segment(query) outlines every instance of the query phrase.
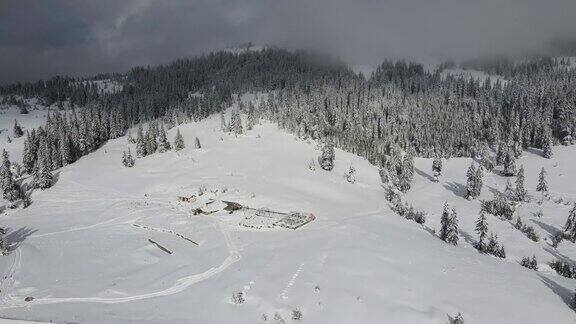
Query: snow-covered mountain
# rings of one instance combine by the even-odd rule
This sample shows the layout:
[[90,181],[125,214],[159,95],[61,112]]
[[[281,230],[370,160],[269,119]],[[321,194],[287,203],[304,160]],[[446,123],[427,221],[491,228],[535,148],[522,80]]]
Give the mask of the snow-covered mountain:
[[[576,282],[558,275],[547,264],[559,258],[576,259],[576,245],[565,240],[554,250],[550,238],[563,226],[576,195],[574,185],[576,171],[574,146],[556,147],[553,159],[543,159],[538,152],[526,152],[516,163],[525,167],[526,185],[533,202],[522,204],[515,213],[534,228],[541,240],[534,243],[509,222],[488,214],[489,228],[506,248],[506,260],[479,253],[473,246],[477,239],[474,228],[480,209],[480,200],[468,200],[463,197],[469,158],[446,159],[439,183],[432,182],[431,159],[415,159],[415,181],[405,200],[428,214],[424,225],[402,218],[390,209],[377,168],[364,159],[337,149],[334,170],[324,172],[316,161],[319,151],[316,141],[300,139],[265,121],[241,135],[221,131],[219,116],[182,125],[167,132],[171,141],[179,129],[187,146],[182,150],[157,153],[136,160],[134,168],[123,168],[121,161],[124,150],[134,147],[125,136],[108,142],[96,151],[55,172],[56,183],[52,188],[32,193],[33,204],[25,209],[6,210],[0,219],[9,230],[7,237],[18,247],[0,260],[0,306],[2,317],[34,321],[64,323],[412,323],[447,323],[460,312],[467,323],[569,323],[576,319],[570,304]],[[267,208],[275,211],[313,213],[315,220],[295,230],[268,226],[249,211],[224,212],[222,201],[232,201],[257,209]],[[439,240],[440,215],[445,202],[457,210],[461,238],[458,247]],[[495,190],[503,191],[507,179],[495,173],[486,173],[480,199],[491,199]],[[538,205],[536,182],[541,166],[547,170],[551,198]],[[538,261],[538,272],[518,265],[523,257],[535,255]],[[18,162],[21,153],[16,144],[7,146],[2,138],[2,144]],[[18,119],[25,128],[35,127],[36,119]],[[355,184],[344,178],[351,165],[355,170]],[[195,208],[214,213],[194,215]],[[193,148],[196,137],[200,140],[202,149]],[[190,203],[177,198],[195,196]],[[541,207],[544,215],[536,215]]]

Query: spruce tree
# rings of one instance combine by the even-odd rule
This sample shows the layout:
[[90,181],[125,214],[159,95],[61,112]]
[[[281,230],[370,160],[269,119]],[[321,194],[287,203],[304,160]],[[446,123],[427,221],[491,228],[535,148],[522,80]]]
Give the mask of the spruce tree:
[[525,201],[527,197],[527,192],[524,185],[525,178],[524,175],[524,169],[522,165],[518,171],[516,181],[516,196],[518,201]]
[[194,148],[197,149],[201,149],[202,147],[200,141],[198,137],[195,138],[195,143]]
[[157,130],[152,126],[156,124],[151,124],[146,133],[145,139],[146,151],[147,155],[149,155],[155,153],[158,147],[158,144],[156,140],[156,136]]
[[398,189],[403,192],[407,192],[411,187],[412,182],[414,175],[414,156],[411,148],[404,156],[401,163],[400,167],[400,171],[398,174]]
[[538,202],[538,204],[542,204],[544,200],[544,198],[548,193],[548,186],[546,178],[546,172],[544,168],[542,167],[540,172],[539,174],[538,183],[536,189],[537,192],[540,192],[540,198]]
[[442,161],[440,158],[436,157],[433,160],[432,164],[433,180],[434,182],[438,182],[442,172]]
[[318,159],[319,164],[321,168],[327,171],[331,171],[334,167],[334,163],[335,155],[334,147],[331,142],[332,141],[328,141],[323,145],[321,155]]
[[461,313],[458,313],[454,319],[453,318],[452,324],[465,324],[464,318],[463,317]]
[[354,184],[356,180],[355,175],[356,170],[355,169],[351,164],[348,170],[344,175],[347,181],[348,182]]
[[568,239],[569,239],[573,242],[576,242],[576,204],[574,204],[574,205],[570,212],[565,225],[564,230],[567,235]]
[[122,158],[122,162],[125,167],[133,167],[135,163],[135,161],[131,154],[131,152],[129,148],[128,151],[124,151],[123,154]]
[[32,174],[36,160],[37,156],[33,138],[28,134],[24,142],[24,148],[22,158],[22,164],[26,173],[31,174]]
[[488,243],[486,246],[486,252],[494,255],[494,254],[498,253],[499,249],[499,245],[497,241],[497,236],[492,233],[490,233]]
[[7,255],[9,252],[9,246],[7,242],[5,240],[6,231],[4,228],[0,228],[0,255]]
[[231,115],[230,128],[233,132],[237,134],[241,134],[243,133],[243,129],[241,117],[240,112],[239,110],[235,110]]
[[458,228],[458,224],[457,215],[455,209],[449,210],[447,202],[444,206],[444,208],[441,220],[440,238],[444,241],[453,245],[457,245],[459,239]]
[[22,137],[24,133],[20,125],[18,124],[17,120],[14,121],[13,132],[13,137],[16,138]]
[[50,160],[47,146],[45,138],[42,138],[40,144],[38,151],[38,155],[35,168],[34,181],[34,187],[44,190],[52,186],[52,164]]
[[549,133],[549,131],[546,131],[542,140],[542,145],[543,157],[549,159],[551,158],[553,154],[552,147],[552,137]]
[[482,252],[485,250],[484,245],[484,239],[485,239],[488,232],[488,225],[486,216],[483,210],[482,210],[478,219],[476,222],[475,230],[478,235],[479,235],[479,239],[477,248]]
[[450,214],[449,205],[445,202],[441,218],[441,223],[440,234],[439,232],[440,238],[444,241],[446,241],[449,231]]
[[482,165],[479,165],[476,171],[475,181],[474,192],[474,197],[477,198],[480,196],[483,185],[483,178],[484,174]]
[[162,126],[159,133],[159,138],[158,151],[161,153],[163,153],[170,150],[171,148],[171,146],[167,138],[166,132],[165,131],[164,126]]
[[247,130],[252,130],[255,124],[257,123],[256,118],[255,108],[252,102],[249,103],[248,111],[247,122],[246,126]]
[[476,169],[473,162],[471,164],[468,169],[467,174],[466,199],[470,200],[476,198],[475,191],[476,193],[476,175],[477,177]]
[[456,210],[453,207],[450,214],[450,233],[447,238],[447,242],[454,245],[457,245],[459,238],[458,227],[458,223]]
[[548,192],[548,187],[546,177],[546,172],[544,168],[542,167],[540,172],[539,174],[538,183],[536,189],[537,192],[541,192],[542,194],[543,195]]
[[142,125],[139,125],[137,132],[136,145],[136,153],[138,157],[143,157],[147,155],[147,147],[143,132]]
[[11,164],[9,160],[9,156],[6,150],[3,150],[2,155],[2,163],[0,166],[0,189],[2,192],[4,200],[5,198],[8,202],[8,207],[13,207],[12,203],[20,199],[20,189],[14,178],[14,176],[11,170]]
[[511,149],[507,149],[504,156],[503,166],[504,164],[503,175],[506,176],[514,176],[516,173],[516,159]]
[[9,156],[8,152],[4,149],[2,151],[2,161],[0,167],[0,185],[2,185],[2,181],[3,181],[5,176],[10,170],[11,162],[10,164]]
[[178,128],[175,136],[174,143],[174,149],[175,151],[179,151],[186,147],[182,136]]
[[73,162],[74,160],[73,161],[72,149],[70,141],[67,135],[63,134],[62,136],[61,134],[59,145],[60,143],[60,151],[61,155],[62,165],[65,166]]
[[229,128],[227,124],[226,124],[224,111],[223,110],[220,114],[220,128],[222,132],[228,132],[229,130]]
[[506,185],[504,192],[504,194],[507,200],[512,200],[513,202],[516,198],[516,191],[513,187],[510,180],[507,180]]

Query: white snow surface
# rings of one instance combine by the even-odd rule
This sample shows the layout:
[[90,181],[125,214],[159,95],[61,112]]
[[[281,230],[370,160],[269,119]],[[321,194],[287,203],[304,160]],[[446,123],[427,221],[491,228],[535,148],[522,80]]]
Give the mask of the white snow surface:
[[[15,161],[21,163],[22,160],[23,144],[27,134],[19,138],[15,138],[13,132],[14,123],[16,119],[25,133],[44,124],[46,119],[47,113],[44,106],[32,104],[39,109],[29,109],[29,114],[20,114],[19,109],[13,105],[0,107],[0,151],[5,148],[10,155],[11,161]],[[8,138],[9,136],[12,142],[8,144]]]
[[[376,167],[357,156],[336,149],[336,167],[332,172],[308,170],[308,162],[318,156],[316,143],[298,139],[265,122],[243,135],[224,134],[219,129],[219,115],[206,120],[179,126],[187,147],[179,152],[157,153],[137,160],[134,168],[123,168],[120,155],[129,146],[125,137],[113,140],[97,151],[55,172],[58,183],[48,190],[33,192],[33,204],[26,209],[7,210],[0,217],[0,225],[10,227],[9,239],[20,244],[11,254],[0,258],[0,317],[33,321],[64,323],[260,323],[265,313],[270,324],[276,312],[289,324],[293,308],[302,310],[302,323],[446,323],[460,311],[468,323],[572,323],[576,317],[569,305],[576,282],[556,275],[546,264],[558,257],[576,258],[575,244],[563,241],[557,251],[550,246],[549,237],[563,226],[571,206],[545,200],[541,220],[531,214],[539,208],[535,201],[523,205],[518,211],[524,222],[535,227],[542,241],[533,243],[509,223],[489,214],[489,226],[505,246],[508,258],[503,260],[478,253],[471,245],[476,239],[474,227],[481,202],[466,200],[461,196],[470,159],[446,159],[440,183],[431,183],[431,159],[417,159],[414,187],[407,195],[408,202],[429,213],[424,227],[402,218],[389,209]],[[256,208],[313,213],[317,219],[297,230],[281,229],[256,230],[241,226],[242,212],[192,216],[191,209],[198,205],[178,202],[177,196],[195,195],[202,186],[211,198],[235,201]],[[533,196],[539,169],[546,167],[552,196],[573,203],[576,199],[575,147],[555,147],[555,156],[549,160],[527,151],[518,162],[526,167],[526,187]],[[459,246],[445,244],[432,231],[439,228],[440,214],[445,201],[457,209],[461,233]],[[503,190],[505,178],[486,173],[481,199],[491,199],[493,189]],[[529,270],[517,264],[523,256],[537,256],[540,272]],[[351,164],[356,168],[356,184],[347,183],[343,175]],[[237,305],[230,302],[233,293],[244,291],[245,303]],[[12,116],[0,116],[1,125],[14,123]],[[147,240],[152,239],[171,251],[170,255]],[[193,149],[194,137],[200,138],[203,149]],[[173,140],[176,128],[168,133]],[[19,149],[9,147],[14,156]]]

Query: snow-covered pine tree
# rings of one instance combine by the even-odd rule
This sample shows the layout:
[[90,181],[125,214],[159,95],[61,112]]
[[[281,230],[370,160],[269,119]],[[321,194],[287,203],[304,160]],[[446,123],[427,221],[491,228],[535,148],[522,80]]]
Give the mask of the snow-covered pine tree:
[[530,269],[538,271],[537,260],[535,256],[532,256],[532,258],[528,257],[524,257],[521,262],[520,264],[524,267]]
[[313,158],[309,161],[308,165],[308,169],[312,171],[316,171],[316,167],[314,159]]
[[494,168],[494,161],[490,154],[488,147],[484,146],[481,152],[481,159],[480,163],[488,172],[492,172]]
[[479,165],[477,169],[476,170],[475,182],[474,191],[474,197],[477,198],[480,196],[483,185],[483,179],[484,173],[482,165]]
[[524,170],[523,166],[521,166],[518,171],[516,181],[516,190],[515,188],[516,194],[516,199],[519,201],[525,201],[527,198],[527,192],[524,185],[525,178],[524,174]]
[[441,239],[445,242],[448,235],[450,218],[450,213],[449,206],[447,202],[445,202],[443,209],[443,211],[441,217],[441,226],[439,234]]
[[53,145],[51,145],[51,151],[50,149],[51,155],[51,169],[54,170],[58,169],[58,168],[62,167],[62,162],[60,150],[59,144],[58,146],[57,143],[53,143]]
[[322,151],[320,156],[318,159],[319,164],[321,168],[327,171],[331,171],[334,167],[334,163],[335,155],[334,147],[331,141],[329,140],[327,141],[326,141],[322,147]]
[[444,241],[453,245],[457,245],[459,239],[457,214],[454,208],[450,209],[447,203],[445,203],[444,208],[441,219],[440,238]]
[[185,148],[185,145],[183,137],[180,132],[178,127],[175,137],[174,142],[174,149],[175,151],[179,151]]
[[407,153],[403,158],[400,167],[400,171],[398,174],[398,189],[403,192],[407,192],[411,187],[412,182],[414,175],[414,154],[413,149],[409,149]]
[[32,174],[36,160],[37,155],[36,154],[36,149],[34,144],[34,140],[31,136],[29,132],[24,142],[24,146],[22,158],[22,164],[26,173],[31,174]]
[[507,148],[504,154],[503,161],[503,175],[506,176],[514,176],[516,173],[516,159],[511,148]]
[[163,153],[170,150],[171,149],[171,145],[168,140],[167,137],[167,135],[163,125],[162,126],[159,132],[159,138],[158,151],[161,153]]
[[194,149],[201,149],[202,147],[200,141],[198,137],[195,137],[195,140]]
[[497,253],[499,249],[499,245],[497,241],[497,237],[494,233],[490,233],[488,243],[486,246],[486,251],[491,254]]
[[132,144],[136,143],[136,141],[133,137],[131,131],[128,131],[127,138],[128,143],[132,143]]
[[3,198],[7,200],[9,207],[12,207],[14,202],[21,198],[21,192],[19,187],[17,183],[11,170],[11,164],[9,160],[9,156],[6,150],[2,150],[2,163],[0,166],[0,188],[3,194]]
[[250,101],[248,106],[248,110],[247,121],[246,126],[247,130],[252,130],[253,128],[256,124],[257,123],[256,118],[256,113],[255,108],[252,102],[253,101]]
[[475,224],[475,230],[479,237],[477,248],[479,251],[484,252],[485,249],[484,244],[485,246],[484,240],[486,237],[488,233],[488,225],[486,216],[484,211],[482,210],[481,209],[480,215],[478,219]]
[[143,157],[147,155],[147,150],[146,139],[145,141],[142,125],[139,125],[138,130],[137,128],[136,147],[136,153],[138,157]]
[[450,233],[447,237],[446,243],[447,242],[451,244],[456,245],[458,244],[459,237],[458,228],[458,222],[456,210],[452,207],[450,214]]
[[543,135],[542,143],[542,147],[543,157],[550,159],[553,155],[552,146],[553,146],[552,141],[552,137],[549,131],[545,131]]
[[22,137],[24,133],[21,127],[18,123],[16,119],[14,120],[13,133],[13,137],[16,138]]
[[60,157],[61,162],[62,166],[65,166],[73,162],[73,158],[72,154],[70,141],[67,135],[64,131],[61,131],[59,137],[58,141]]
[[7,255],[9,252],[9,246],[7,242],[5,241],[6,229],[4,228],[0,228],[0,255]]
[[475,194],[476,188],[476,175],[477,177],[476,169],[473,162],[472,162],[469,167],[467,173],[467,180],[466,195],[466,199],[472,200],[472,199],[476,198]]
[[234,110],[236,111],[232,112],[230,124],[230,129],[236,134],[242,134],[243,132],[242,120],[241,119],[240,110]]
[[356,180],[355,175],[356,170],[355,169],[351,164],[348,170],[344,175],[347,182],[354,184]]
[[510,180],[507,180],[506,185],[504,192],[504,194],[507,200],[512,200],[512,201],[516,200],[516,192],[512,185]]
[[0,165],[0,185],[2,185],[2,180],[3,182],[6,173],[9,172],[10,172],[10,168],[11,164],[9,159],[9,155],[8,153],[4,148],[2,151],[2,161]]
[[546,181],[546,169],[545,171],[543,167],[541,170],[540,168],[540,173],[538,176],[538,183],[536,186],[536,191],[541,193],[540,200],[540,204],[544,200],[544,196],[548,194],[548,181]]
[[451,324],[465,324],[464,318],[463,317],[461,313],[458,313],[454,319],[453,319]]
[[442,161],[440,158],[436,157],[433,159],[432,166],[433,180],[434,182],[438,182],[442,172]]
[[155,127],[152,126],[156,123],[152,123],[146,132],[145,139],[146,151],[147,155],[149,155],[155,153],[158,147],[158,144],[156,138],[157,131]]
[[220,128],[222,132],[228,132],[230,130],[227,124],[226,124],[224,111],[221,111],[220,116]]
[[133,167],[135,163],[135,161],[132,155],[131,156],[131,151],[129,148],[128,151],[124,151],[123,154],[122,158],[122,162],[125,167]]
[[572,242],[576,242],[576,205],[575,203],[569,214],[565,225],[564,230],[567,236]]
[[40,145],[38,151],[38,156],[36,162],[34,178],[34,187],[44,190],[52,186],[52,164],[50,158],[46,141],[44,137],[40,139]]

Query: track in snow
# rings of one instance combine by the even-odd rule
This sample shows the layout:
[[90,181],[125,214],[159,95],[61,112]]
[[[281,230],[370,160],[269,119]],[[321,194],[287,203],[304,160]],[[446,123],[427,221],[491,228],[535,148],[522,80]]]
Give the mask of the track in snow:
[[1,305],[0,309],[13,308],[35,305],[41,305],[65,303],[98,303],[113,304],[129,302],[176,294],[199,282],[206,280],[224,271],[230,266],[241,259],[241,257],[227,230],[221,224],[217,225],[223,235],[229,252],[229,254],[219,266],[210,268],[210,269],[201,273],[194,274],[177,279],[171,287],[158,291],[149,293],[122,297],[111,298],[93,297],[77,297],[67,298],[49,297],[36,299],[32,302],[18,302],[14,300],[9,304]]

